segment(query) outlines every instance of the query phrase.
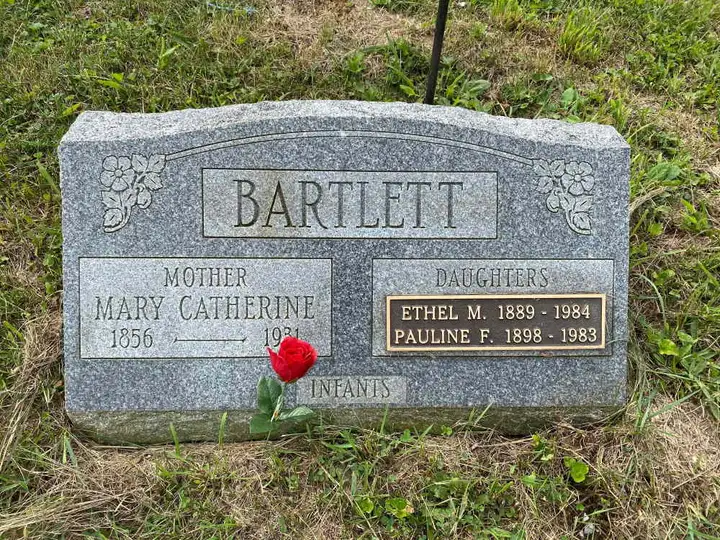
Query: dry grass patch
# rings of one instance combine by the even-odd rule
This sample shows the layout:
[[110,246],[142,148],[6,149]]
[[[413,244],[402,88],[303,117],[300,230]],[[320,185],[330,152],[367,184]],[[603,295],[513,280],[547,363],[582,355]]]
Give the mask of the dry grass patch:
[[371,4],[362,2],[350,3],[343,1],[296,2],[291,0],[270,3],[260,11],[262,23],[253,30],[253,38],[267,46],[276,44],[291,45],[296,62],[302,66],[331,68],[338,59],[353,50],[386,43],[402,37],[430,47],[432,42],[432,31],[411,17],[372,8]]
[[[655,95],[640,93],[626,86],[622,92],[626,97],[629,110],[647,113],[646,124],[651,123],[669,133],[677,134],[692,160],[692,165],[698,170],[712,174],[715,170],[720,171],[720,140],[718,140],[718,122],[709,115],[700,113],[691,107],[675,106],[669,107],[666,101]],[[714,178],[720,178],[719,174]]]
[[19,367],[12,388],[0,394],[0,421],[5,428],[0,439],[0,471],[11,456],[14,447],[18,442],[32,417],[38,417],[37,402],[41,395],[43,388],[53,371],[57,370],[60,351],[61,317],[58,310],[52,310],[28,321],[23,328],[24,339],[22,352],[23,364]]
[[[587,429],[562,426],[532,438],[508,439],[491,432],[461,432],[450,437],[422,437],[405,443],[382,459],[373,459],[374,492],[369,494],[380,505],[389,497],[405,496],[419,513],[430,492],[440,474],[471,482],[475,491],[492,490],[493,483],[506,484],[519,529],[529,538],[577,538],[592,532],[599,538],[676,538],[690,521],[709,531],[709,521],[720,518],[720,432],[717,425],[698,406],[687,403],[673,405],[668,398],[658,398],[647,415],[631,407],[625,420],[617,425]],[[276,443],[210,444],[185,445],[178,454],[171,446],[142,449],[108,448],[73,439],[75,464],[47,456],[43,470],[29,471],[35,487],[10,514],[0,515],[0,534],[15,533],[23,529],[73,535],[103,529],[135,531],[125,537],[152,537],[154,524],[169,532],[174,527],[190,536],[201,536],[203,518],[215,527],[225,519],[233,532],[259,538],[274,538],[285,529],[302,538],[342,538],[362,533],[393,537],[377,517],[362,518],[353,502],[356,498],[349,477],[385,436],[363,431],[354,438],[360,454],[335,455],[333,438],[288,438]],[[588,479],[578,484],[569,479],[565,458],[577,459],[589,465]],[[645,416],[649,419],[639,430],[635,418]],[[202,512],[192,519],[188,512]]]
[[48,458],[45,471],[30,471],[36,491],[16,512],[0,516],[0,535],[18,531],[43,529],[48,532],[81,533],[93,527],[111,527],[113,522],[130,521],[156,504],[153,499],[159,481],[155,473],[155,465],[147,455],[127,454],[114,450],[94,451],[73,438],[75,463]]

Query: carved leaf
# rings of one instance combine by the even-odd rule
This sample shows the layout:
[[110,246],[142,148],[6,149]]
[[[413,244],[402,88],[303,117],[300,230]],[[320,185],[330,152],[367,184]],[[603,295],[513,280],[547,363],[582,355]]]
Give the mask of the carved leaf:
[[573,209],[574,201],[575,197],[564,192],[559,193],[559,203],[561,208],[566,211],[570,211]]
[[123,214],[121,210],[117,208],[110,208],[105,211],[104,216],[104,227],[109,228],[115,227],[121,222],[123,218]]
[[122,204],[124,208],[129,209],[136,204],[137,200],[137,195],[134,189],[129,189],[120,193],[121,204]]
[[148,160],[144,156],[137,154],[132,154],[132,168],[138,173],[143,173],[147,168],[148,164]]
[[110,191],[102,191],[102,201],[104,205],[108,208],[113,208],[122,209],[123,205],[121,201],[120,194],[116,192]]
[[592,209],[593,196],[580,196],[575,198],[575,202],[573,208],[573,212],[588,212]]
[[558,212],[560,205],[560,198],[554,193],[549,195],[546,201],[546,205],[548,209],[552,212]]
[[158,173],[162,172],[164,168],[165,164],[165,155],[159,154],[151,155],[148,161],[147,168],[147,172]]
[[137,204],[139,208],[145,209],[150,205],[152,201],[152,197],[150,192],[146,189],[140,189],[140,190],[137,196]]
[[537,181],[536,190],[541,193],[549,193],[552,189],[554,185],[552,178],[545,176],[540,176]]
[[562,160],[555,160],[551,162],[541,159],[539,160],[535,160],[533,170],[537,176],[560,177],[564,173],[565,167],[565,162]]
[[565,170],[565,162],[562,160],[554,160],[549,166],[550,171],[553,177],[561,177]]
[[148,172],[144,178],[144,183],[147,188],[154,191],[159,189],[163,187],[161,181],[159,173]]
[[571,223],[575,231],[581,234],[590,234],[591,230],[591,222],[589,214],[585,212],[578,212],[571,215]]
[[541,176],[551,176],[549,168],[549,162],[545,160],[539,159],[534,161],[533,170],[536,175]]

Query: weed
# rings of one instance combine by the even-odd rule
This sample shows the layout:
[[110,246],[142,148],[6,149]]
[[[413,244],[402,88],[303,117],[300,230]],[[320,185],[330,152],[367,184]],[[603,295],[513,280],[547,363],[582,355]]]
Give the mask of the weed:
[[492,0],[492,3],[490,12],[493,20],[502,25],[505,29],[512,30],[520,26],[525,17],[523,10],[517,0]]
[[559,38],[559,49],[567,56],[580,63],[596,63],[604,53],[606,36],[600,28],[602,21],[603,15],[590,8],[583,8],[571,12],[567,18],[562,32]]
[[401,40],[390,40],[386,45],[370,47],[363,52],[367,54],[377,54],[383,57],[386,68],[386,81],[389,86],[400,91],[405,99],[410,98],[416,98],[423,93],[417,86],[424,82],[429,65],[427,56],[415,46],[408,41],[400,39]]
[[[469,79],[465,73],[459,73],[455,78],[442,88],[440,97],[437,102],[442,105],[459,106],[476,110],[487,110],[481,98],[490,87],[490,82],[483,79]],[[443,73],[443,80],[445,80],[447,73]]]

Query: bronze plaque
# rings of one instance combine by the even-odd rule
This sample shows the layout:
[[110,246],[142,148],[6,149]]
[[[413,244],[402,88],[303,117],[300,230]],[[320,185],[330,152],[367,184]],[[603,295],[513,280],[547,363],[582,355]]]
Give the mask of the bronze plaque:
[[386,296],[387,351],[520,350],[581,350],[605,348],[606,308],[606,294],[586,294],[526,295],[460,295]]

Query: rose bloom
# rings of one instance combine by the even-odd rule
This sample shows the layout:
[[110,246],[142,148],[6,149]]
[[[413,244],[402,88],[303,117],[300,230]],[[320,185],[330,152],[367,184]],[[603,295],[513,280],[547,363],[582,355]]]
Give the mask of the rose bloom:
[[267,349],[272,367],[282,381],[287,383],[291,383],[304,376],[314,364],[317,358],[317,352],[311,344],[292,336],[286,336],[280,344],[277,354],[270,348]]

